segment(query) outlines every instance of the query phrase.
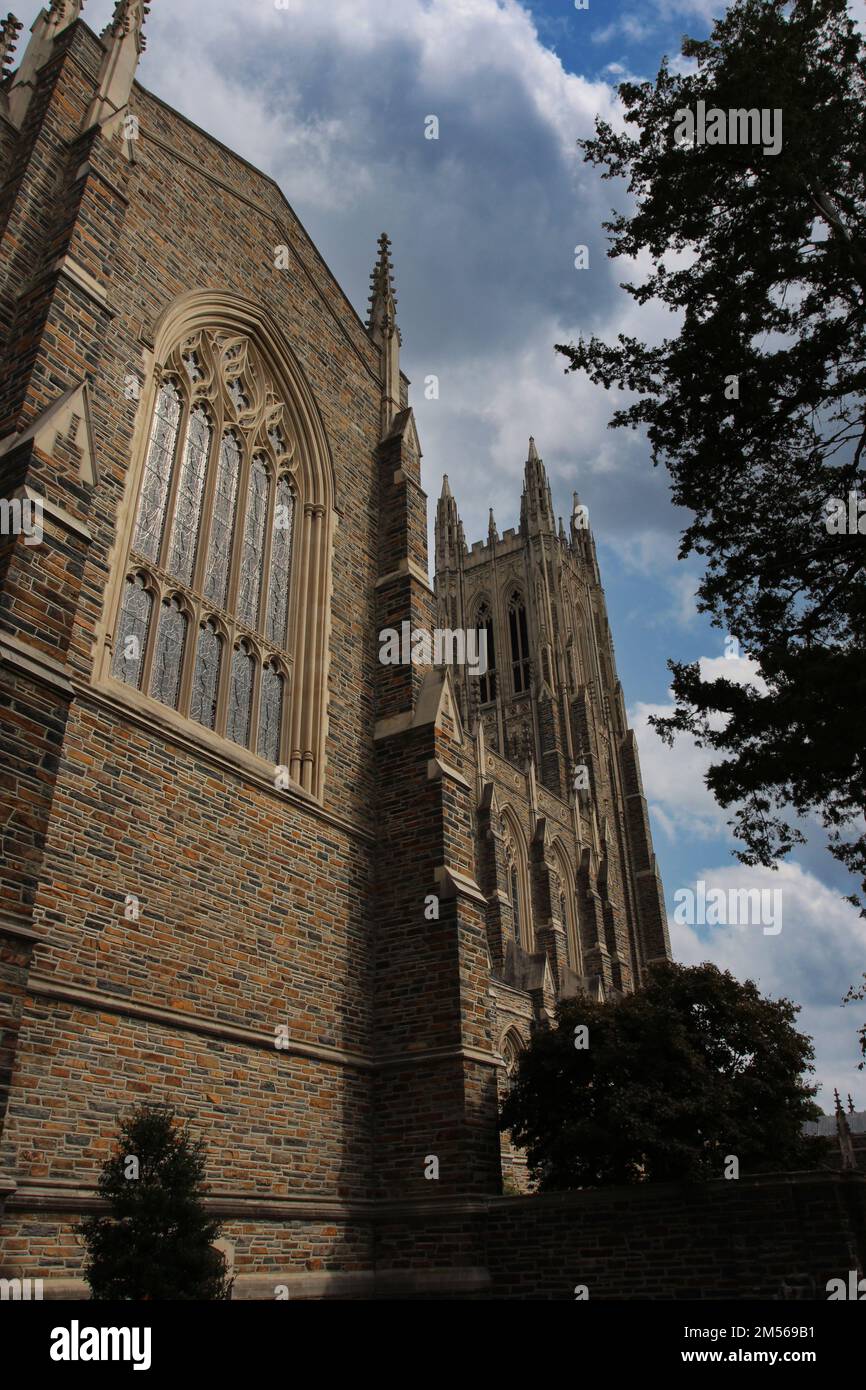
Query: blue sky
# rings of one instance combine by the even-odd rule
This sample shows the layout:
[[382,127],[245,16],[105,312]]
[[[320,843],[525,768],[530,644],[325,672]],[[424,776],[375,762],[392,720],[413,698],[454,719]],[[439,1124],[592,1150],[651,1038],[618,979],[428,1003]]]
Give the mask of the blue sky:
[[[702,785],[706,761],[690,744],[668,751],[647,724],[648,715],[670,706],[666,658],[722,660],[724,636],[694,610],[695,569],[675,559],[682,520],[670,504],[666,479],[640,435],[605,429],[615,400],[564,370],[552,344],[592,330],[607,339],[624,330],[652,340],[671,330],[665,310],[637,309],[618,285],[642,267],[607,262],[601,222],[625,195],[582,163],[574,142],[592,133],[596,113],[617,121],[616,83],[626,76],[653,77],[664,52],[675,60],[682,33],[704,34],[716,5],[707,0],[592,0],[584,11],[565,0],[291,0],[278,10],[273,0],[154,0],[139,78],[147,87],[276,179],[363,318],[377,234],[385,228],[393,240],[404,368],[410,377],[424,456],[424,481],[432,505],[447,471],[471,541],[486,534],[488,505],[502,528],[516,524],[527,439],[533,433],[550,474],[557,510],[567,516],[574,487],[588,505],[606,589],[620,675],[638,741],[668,910],[676,890],[702,879],[717,887],[782,887],[784,912],[782,933],[766,937],[758,927],[671,928],[675,956],[688,963],[708,958],[804,1005],[799,1025],[815,1037],[821,1104],[830,1109],[834,1084],[866,1109],[866,1074],[857,1071],[856,1036],[864,1006],[839,1007],[842,994],[866,970],[866,926],[842,899],[847,882],[825,849],[821,827],[776,876],[737,865],[723,814]],[[97,32],[111,16],[112,0],[88,0],[83,17]],[[433,372],[440,378],[439,400],[425,401],[422,381]],[[590,269],[575,271],[573,248],[588,245]],[[424,140],[425,117],[439,118],[439,140]],[[28,25],[39,9],[32,4],[18,7]],[[750,668],[726,661],[725,674]]]

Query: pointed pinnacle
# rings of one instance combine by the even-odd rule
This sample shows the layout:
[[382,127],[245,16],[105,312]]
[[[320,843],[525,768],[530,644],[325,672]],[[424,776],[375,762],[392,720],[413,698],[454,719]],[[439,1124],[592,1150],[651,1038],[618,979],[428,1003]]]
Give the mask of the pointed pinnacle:
[[535,443],[534,437],[530,436],[529,440],[528,461],[538,461],[539,457]]
[[443,481],[441,493],[441,498],[444,499],[452,498],[452,494],[447,473],[443,477]]
[[367,323],[368,329],[372,328],[379,304],[384,306],[384,312],[394,322],[396,305],[398,301],[393,289],[393,269],[390,253],[390,239],[384,231],[378,239],[379,254],[370,276],[369,309]]
[[124,39],[130,32],[135,31],[138,53],[144,53],[147,41],[144,34],[144,24],[151,6],[142,0],[116,0],[114,14],[102,35],[103,38],[111,36]]

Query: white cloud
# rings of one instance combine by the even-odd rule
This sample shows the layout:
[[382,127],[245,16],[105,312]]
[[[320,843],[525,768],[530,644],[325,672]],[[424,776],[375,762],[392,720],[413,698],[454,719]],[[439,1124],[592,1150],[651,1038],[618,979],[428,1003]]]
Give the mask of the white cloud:
[[775,871],[736,864],[701,869],[690,884],[667,885],[669,902],[678,887],[692,887],[702,878],[708,890],[766,889],[781,892],[783,930],[777,935],[766,935],[760,925],[695,927],[668,920],[674,957],[687,966],[708,959],[741,979],[752,978],[764,994],[776,998],[784,996],[803,1006],[797,1027],[814,1037],[818,1064],[817,1077],[825,1086],[818,1098],[824,1109],[832,1108],[832,1087],[866,1098],[866,1079],[856,1070],[859,1057],[856,1034],[863,1021],[864,1006],[848,1005],[843,1009],[840,1002],[849,985],[860,980],[866,955],[866,924],[851,905],[797,862],[786,862]]
[[731,813],[720,808],[706,786],[705,777],[713,756],[710,750],[698,748],[690,737],[678,734],[671,749],[648,723],[651,716],[667,717],[674,713],[674,705],[638,702],[629,709],[629,723],[634,730],[639,744],[642,775],[647,799],[655,816],[663,827],[672,845],[684,834],[700,838],[731,838],[725,824]]
[[[699,748],[690,736],[676,735],[672,748],[663,742],[649,722],[651,717],[671,717],[676,707],[672,701],[666,704],[636,702],[629,711],[629,721],[638,738],[643,778],[647,799],[672,844],[684,833],[701,838],[721,836],[732,844],[734,839],[726,826],[737,808],[721,808],[707,787],[705,779],[711,763],[719,761],[720,755],[712,749]],[[698,663],[702,679],[708,681],[721,677],[738,684],[749,684],[764,692],[767,688],[757,671],[756,663],[748,656],[723,654],[719,656],[699,656]],[[710,718],[711,727],[722,728],[723,715]]]

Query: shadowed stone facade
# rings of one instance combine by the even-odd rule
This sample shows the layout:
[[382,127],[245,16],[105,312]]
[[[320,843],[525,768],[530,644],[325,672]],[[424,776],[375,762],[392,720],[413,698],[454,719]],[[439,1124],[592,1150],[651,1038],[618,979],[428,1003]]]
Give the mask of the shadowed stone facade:
[[[18,68],[12,71],[13,26],[3,27],[0,102],[0,496],[40,509],[42,541],[12,530],[0,537],[0,696],[4,774],[0,798],[0,1276],[45,1279],[46,1297],[82,1291],[75,1224],[98,1205],[93,1189],[121,1108],[135,1101],[172,1102],[208,1142],[210,1203],[225,1224],[239,1297],[370,1295],[485,1289],[485,1214],[518,1159],[500,1145],[495,1116],[508,1062],[565,991],[630,989],[648,961],[668,949],[633,735],[626,726],[589,534],[553,535],[543,466],[531,450],[522,530],[465,553],[450,499],[441,502],[436,592],[429,583],[420,451],[400,350],[387,238],[380,243],[367,322],[359,319],[276,184],[135,83],[146,6],[123,0],[102,36],[82,22],[80,0],[56,0],[38,17]],[[380,662],[378,634],[387,627],[436,628],[446,600],[461,626],[487,596],[500,666],[495,696],[482,703],[464,671]],[[518,693],[506,664],[508,604],[517,588],[525,596],[526,640]],[[572,765],[587,766],[588,788],[572,795]],[[280,497],[291,515],[290,539],[278,539]]]

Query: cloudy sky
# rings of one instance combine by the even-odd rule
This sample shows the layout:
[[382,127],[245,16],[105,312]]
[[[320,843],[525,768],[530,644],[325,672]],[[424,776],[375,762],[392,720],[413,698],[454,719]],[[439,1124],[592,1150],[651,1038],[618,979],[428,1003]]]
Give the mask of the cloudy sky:
[[[625,195],[582,163],[574,142],[592,133],[596,114],[617,120],[616,83],[625,76],[654,77],[662,54],[677,58],[681,34],[703,35],[722,0],[593,0],[581,11],[567,0],[154,0],[139,79],[156,94],[276,179],[362,317],[378,232],[387,230],[393,241],[403,352],[424,451],[424,481],[432,504],[447,471],[471,541],[486,534],[489,505],[501,529],[516,524],[527,437],[533,433],[550,474],[557,510],[567,516],[575,487],[590,510],[609,606],[620,675],[638,740],[669,912],[677,889],[696,884],[783,889],[783,930],[772,936],[755,927],[671,927],[674,953],[687,964],[708,958],[802,1004],[801,1027],[815,1037],[822,1108],[831,1108],[834,1084],[866,1109],[866,1073],[857,1071],[856,1035],[864,1006],[840,1007],[841,996],[866,968],[866,927],[841,897],[849,889],[816,826],[808,844],[776,873],[746,870],[734,860],[725,818],[703,786],[706,758],[689,744],[666,750],[646,721],[671,706],[666,658],[721,660],[725,638],[694,611],[695,571],[675,558],[682,521],[640,435],[606,430],[614,400],[564,369],[552,345],[592,330],[609,340],[620,330],[657,338],[669,322],[650,307],[638,310],[618,284],[641,268],[607,261],[601,222]],[[111,16],[112,0],[88,0],[83,17],[98,32]],[[422,381],[431,373],[440,378],[439,400],[425,401]],[[574,270],[574,247],[589,247],[589,270]],[[17,12],[29,25],[39,6],[18,1]],[[425,139],[425,119],[438,117],[439,140]]]

